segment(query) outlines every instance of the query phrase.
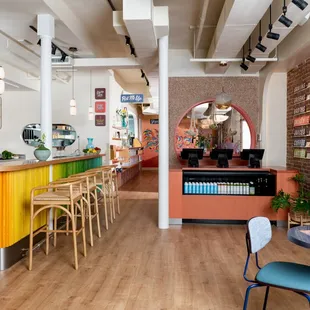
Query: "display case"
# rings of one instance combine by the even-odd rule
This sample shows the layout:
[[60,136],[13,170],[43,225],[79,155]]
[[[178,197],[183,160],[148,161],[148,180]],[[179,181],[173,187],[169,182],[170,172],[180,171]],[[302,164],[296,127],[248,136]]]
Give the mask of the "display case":
[[257,170],[247,171],[237,171],[233,170],[229,171],[211,170],[199,170],[183,170],[182,183],[182,191],[183,195],[224,195],[247,196],[275,196],[276,192],[276,177],[268,171],[261,171]]

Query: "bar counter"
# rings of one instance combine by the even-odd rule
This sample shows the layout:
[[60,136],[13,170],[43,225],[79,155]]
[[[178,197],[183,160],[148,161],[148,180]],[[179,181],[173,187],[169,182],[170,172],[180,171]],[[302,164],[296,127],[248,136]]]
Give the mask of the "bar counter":
[[[30,229],[30,193],[32,188],[39,186],[46,186],[52,180],[56,180],[97,167],[102,166],[102,158],[105,154],[95,154],[80,156],[59,158],[41,162],[34,160],[22,160],[4,161],[0,162],[0,270],[4,270],[21,258],[23,254],[23,249],[28,249],[28,237]],[[42,216],[38,216],[35,223],[35,230],[46,224],[46,214],[42,214]]]
[[287,211],[281,209],[276,213],[271,208],[271,201],[274,196],[270,194],[252,195],[212,194],[185,194],[183,189],[187,171],[193,174],[196,172],[200,173],[204,176],[213,175],[217,174],[219,178],[224,178],[229,174],[236,172],[239,176],[264,173],[268,174],[273,176],[274,184],[273,190],[275,194],[281,189],[294,195],[297,191],[297,186],[295,182],[289,179],[299,171],[292,169],[288,169],[284,167],[267,167],[254,169],[244,166],[228,168],[217,168],[213,165],[199,168],[190,168],[179,166],[170,167],[169,178],[169,216],[171,224],[181,224],[183,219],[192,220],[204,220],[214,222],[233,222],[244,221],[256,216],[264,216],[279,223],[287,220]]

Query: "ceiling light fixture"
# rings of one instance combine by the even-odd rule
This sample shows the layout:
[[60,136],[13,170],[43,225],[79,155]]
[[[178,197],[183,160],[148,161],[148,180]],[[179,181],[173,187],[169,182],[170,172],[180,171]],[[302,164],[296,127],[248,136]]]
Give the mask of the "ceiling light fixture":
[[149,84],[150,86],[149,81],[145,75],[146,85],[149,86]]
[[125,39],[126,45],[131,45],[130,41],[130,37],[129,36],[125,36]]
[[227,61],[220,61],[220,64],[218,64],[222,67],[226,67],[227,65]]
[[59,59],[63,62],[65,62],[67,55],[63,52],[61,52],[61,59]]
[[241,64],[240,65],[241,68],[245,71],[249,70],[248,69],[248,67],[245,63],[244,46],[243,47],[243,60]]
[[39,39],[39,42],[38,40],[37,45],[41,46],[41,39]]
[[251,55],[252,51],[251,46],[251,37],[250,35],[248,42],[249,40],[249,47],[248,51],[249,53],[247,57],[245,58],[248,60],[253,63],[255,62],[256,58],[252,56]]
[[69,49],[72,54],[73,61],[72,68],[72,99],[70,101],[70,115],[76,115],[77,113],[76,102],[74,94],[74,55],[77,50],[78,49],[74,47],[70,47]]
[[278,20],[278,21],[284,25],[289,28],[291,26],[292,22],[292,20],[290,20],[290,19],[286,17],[287,10],[286,1],[284,0],[283,6],[282,9],[282,13],[283,13]]
[[267,34],[267,38],[274,40],[278,40],[280,38],[280,34],[272,32],[273,25],[272,22],[272,15],[271,6],[270,4],[269,11],[269,18],[270,16],[269,25],[269,30]]
[[132,55],[134,56],[137,57],[135,53],[135,51],[134,47],[130,45],[131,56]]
[[264,46],[261,42],[262,42],[262,37],[261,24],[261,20],[259,23],[259,36],[258,41],[259,41],[256,46],[256,48],[262,52],[265,52],[267,48],[268,47]]
[[[214,102],[217,109],[222,110],[228,109],[231,105],[232,99],[232,97],[224,91],[224,87],[222,87],[222,92],[217,94],[216,93],[215,101],[216,102]],[[212,105],[212,109],[214,108]],[[213,114],[215,113],[210,113]]]
[[299,9],[303,10],[307,7],[308,3],[306,1],[302,0],[292,0],[292,3],[296,5]]
[[51,51],[52,55],[54,55],[56,54],[57,46],[56,45],[52,43],[52,53]]
[[90,120],[94,120],[94,110],[92,104],[92,70],[90,70],[90,104],[88,110],[88,119]]
[[141,68],[140,72],[141,70],[141,78],[144,78],[145,76],[145,74],[143,70]]
[[0,95],[2,95],[4,93],[5,89],[5,84],[4,80],[5,76],[5,72],[2,66],[0,66]]

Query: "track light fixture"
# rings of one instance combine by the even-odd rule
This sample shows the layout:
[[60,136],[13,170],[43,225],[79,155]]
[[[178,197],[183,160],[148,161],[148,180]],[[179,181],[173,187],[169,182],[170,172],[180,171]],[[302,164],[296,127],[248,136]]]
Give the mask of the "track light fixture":
[[287,10],[286,1],[284,0],[283,6],[282,9],[282,13],[283,13],[278,20],[281,23],[287,27],[290,27],[292,23],[292,19],[291,21],[290,19],[286,17]]
[[132,55],[134,56],[137,57],[135,53],[135,51],[134,47],[130,45],[131,56]]
[[303,10],[307,7],[308,3],[306,1],[302,0],[292,0],[292,3],[296,5],[299,9]]
[[130,41],[130,37],[129,36],[125,36],[125,39],[126,45],[131,45]]
[[242,60],[243,58],[242,64],[241,62],[240,66],[244,71],[246,71],[248,70],[248,66],[245,64],[245,60],[244,45],[243,47],[243,55]]
[[67,55],[63,52],[61,52],[61,61],[64,62],[66,58]]
[[145,74],[143,70],[141,68],[140,72],[141,70],[141,78],[144,78],[145,76]]
[[145,85],[149,86],[149,82],[147,78],[146,79],[147,84]]
[[269,30],[267,34],[267,38],[275,40],[278,40],[280,38],[280,34],[272,32],[273,24],[272,25],[271,11],[272,13],[271,9],[271,5],[270,4],[269,11],[270,18],[269,27],[268,26]]
[[52,55],[54,55],[56,54],[57,46],[56,45],[52,43],[52,53],[51,51]]
[[245,58],[248,60],[253,63],[255,62],[256,58],[252,56],[251,55],[252,51],[251,46],[251,35],[249,38],[249,46],[248,53],[249,53],[247,57]]
[[39,39],[39,42],[38,40],[37,45],[41,46],[41,39]]
[[258,41],[259,41],[256,46],[256,48],[262,52],[265,52],[267,48],[268,47],[264,46],[261,42],[262,42],[262,36],[261,25],[261,21],[260,19],[259,26],[259,36]]

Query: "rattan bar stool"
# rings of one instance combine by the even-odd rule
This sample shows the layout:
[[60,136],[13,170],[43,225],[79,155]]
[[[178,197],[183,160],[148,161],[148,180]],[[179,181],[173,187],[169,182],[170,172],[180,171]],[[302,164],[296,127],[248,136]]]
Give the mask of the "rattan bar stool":
[[[101,238],[101,234],[100,219],[98,203],[97,190],[97,174],[94,172],[85,172],[70,176],[69,179],[78,179],[82,180],[82,190],[85,203],[86,201],[87,208],[84,208],[86,215],[86,219],[88,219],[89,227],[90,241],[90,245],[93,246],[93,227],[92,222],[95,218],[97,221],[98,237]],[[92,197],[95,203],[90,202]],[[91,208],[94,207],[94,210]]]
[[[46,232],[46,255],[48,255],[49,249],[49,233],[53,232],[55,238],[57,233],[72,233],[73,238],[74,256],[74,263],[75,269],[78,269],[77,237],[82,231],[83,247],[83,253],[85,257],[87,255],[86,250],[85,223],[82,189],[82,180],[72,180],[64,179],[55,184],[50,184],[47,186],[36,187],[32,189],[31,194],[30,217],[30,231],[29,254],[29,270],[32,270],[33,258],[33,238],[38,234],[42,232]],[[49,223],[50,209],[63,211],[71,219],[72,225],[72,229],[59,230],[55,224],[57,220],[56,212],[54,212],[54,229],[49,229]],[[34,220],[42,211],[46,211],[47,224],[34,232]],[[78,209],[81,215],[81,228],[77,230],[76,215]],[[37,195],[34,194],[39,191],[42,192]],[[56,238],[54,240],[54,245],[56,245]]]

